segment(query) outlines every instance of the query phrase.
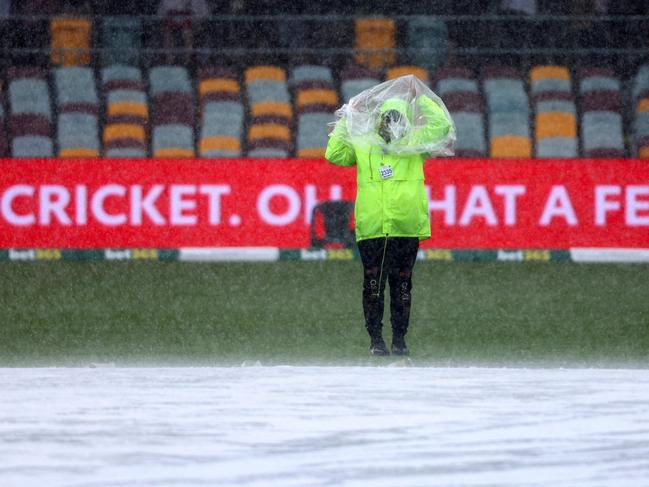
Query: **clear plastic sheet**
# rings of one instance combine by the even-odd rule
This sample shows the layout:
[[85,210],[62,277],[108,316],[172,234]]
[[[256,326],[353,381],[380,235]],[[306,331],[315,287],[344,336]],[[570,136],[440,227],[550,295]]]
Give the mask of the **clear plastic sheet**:
[[332,125],[342,125],[330,133],[353,144],[368,141],[381,146],[385,153],[404,154],[427,154],[433,157],[454,155],[454,148],[456,137],[456,129],[449,112],[441,99],[420,80],[412,75],[406,75],[377,85],[353,97],[335,112],[336,120]]

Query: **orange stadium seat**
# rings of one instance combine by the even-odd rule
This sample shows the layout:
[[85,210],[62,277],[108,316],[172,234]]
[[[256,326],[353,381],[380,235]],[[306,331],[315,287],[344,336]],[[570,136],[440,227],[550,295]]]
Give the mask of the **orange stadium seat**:
[[248,124],[248,157],[288,157],[292,144],[292,134],[290,129],[293,113],[285,69],[275,66],[260,65],[248,68],[244,74],[246,86],[246,95],[250,109],[251,119]]
[[286,125],[275,123],[263,123],[261,124],[255,124],[251,126],[248,133],[249,135],[249,140],[264,139],[272,138],[290,141],[291,137],[290,129]]
[[298,150],[298,154],[297,154],[299,158],[324,158],[326,150],[326,148],[306,148]]
[[570,74],[568,69],[563,66],[548,65],[544,66],[538,66],[533,68],[530,72],[530,78],[533,83],[543,79],[553,79],[570,80]]
[[327,105],[335,107],[338,105],[338,97],[336,92],[332,89],[307,89],[303,90],[300,90],[297,95],[296,104],[299,111],[306,106],[311,105]]
[[221,66],[203,68],[199,74],[199,102],[201,123],[199,145],[199,150],[201,157],[240,157],[242,152],[241,139],[243,130],[244,108],[241,99],[241,88],[235,71],[229,67]]
[[357,63],[375,70],[380,70],[395,63],[396,56],[395,49],[396,45],[395,36],[396,28],[394,20],[385,18],[360,18],[355,21],[355,47],[358,51],[356,55],[356,59]]
[[532,150],[531,141],[528,137],[516,135],[504,135],[506,136],[495,137],[490,140],[491,158],[530,158],[532,155]]
[[286,82],[286,74],[284,69],[274,66],[261,65],[248,68],[245,72],[245,83],[247,84],[254,81],[268,80],[282,82]]
[[537,140],[552,137],[564,137],[577,138],[577,123],[575,115],[571,113],[556,112],[536,113],[536,136]]
[[201,154],[206,154],[215,151],[220,151],[241,152],[241,143],[240,138],[231,136],[211,136],[202,138],[200,142],[200,150]]
[[253,117],[262,117],[268,115],[282,117],[290,121],[293,115],[291,104],[284,102],[265,101],[254,104],[251,108],[251,113]]
[[91,37],[92,25],[89,19],[79,18],[63,18],[59,17],[52,20],[50,24],[51,34],[51,60],[52,64],[65,66],[86,65],[90,63],[90,55],[89,50],[91,43]]
[[428,71],[423,68],[415,66],[407,66],[398,66],[388,69],[386,75],[386,79],[389,80],[397,78],[401,76],[407,75],[411,74],[415,76],[426,84],[428,84],[429,80]]

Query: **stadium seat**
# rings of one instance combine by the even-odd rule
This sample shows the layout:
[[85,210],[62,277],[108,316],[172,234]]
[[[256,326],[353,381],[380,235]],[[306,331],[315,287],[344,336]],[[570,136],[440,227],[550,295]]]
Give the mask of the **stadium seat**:
[[622,116],[618,113],[601,111],[601,112],[592,111],[584,113],[582,117],[581,128],[582,140],[585,157],[602,157],[621,158],[625,156],[623,132],[622,129]]
[[456,126],[457,139],[455,148],[456,156],[461,157],[471,157],[482,158],[486,156],[486,147],[484,125],[484,116],[482,113],[456,112],[451,114]]
[[554,137],[569,137],[576,138],[577,134],[576,125],[576,117],[574,113],[562,112],[546,112],[544,113],[537,113],[535,126],[536,128],[536,137],[537,141],[545,138]]
[[622,158],[626,155],[623,131],[623,123],[621,93],[621,83],[612,70],[607,68],[583,68],[579,74],[579,90],[581,105],[581,138],[583,149],[583,156],[591,158],[603,157],[612,158]]
[[57,137],[59,148],[59,157],[99,157],[98,124],[98,120],[96,116],[91,114],[78,112],[76,113],[69,112],[67,113],[61,113],[58,118],[57,131]]
[[530,71],[530,83],[535,105],[535,124],[536,156],[542,158],[571,158],[578,157],[579,150],[577,126],[577,112],[572,89],[572,83],[570,71],[564,66],[546,65],[548,66],[535,66]]
[[6,126],[6,115],[4,105],[4,92],[3,89],[0,93],[0,158],[8,157],[8,140]]
[[61,68],[56,68],[54,73],[57,98],[57,106],[59,110],[64,112],[71,111],[78,111],[98,113],[98,98],[93,71],[89,68],[83,67],[63,67]]
[[348,65],[341,73],[341,92],[343,99],[342,101],[346,103],[349,99],[365,90],[370,88],[380,83],[379,75],[374,71],[361,66],[353,65]]
[[293,113],[285,70],[275,66],[262,65],[249,67],[244,74],[247,98],[250,109],[251,119],[248,125],[248,133],[247,140],[249,157],[274,157],[283,158],[287,157],[291,151],[292,143],[291,123],[293,118]]
[[402,76],[409,75],[413,75],[415,76],[427,85],[429,84],[430,80],[429,81],[428,71],[424,68],[417,66],[404,65],[402,66],[396,66],[391,68],[387,70],[386,75],[386,80],[391,80]]
[[119,64],[134,65],[138,65],[140,58],[140,50],[142,46],[142,20],[138,17],[118,16],[120,17],[104,17],[102,20],[101,30],[102,64],[106,66]]
[[90,55],[89,51],[91,44],[92,25],[90,20],[85,18],[79,18],[59,17],[51,20],[50,26],[51,34],[51,64],[56,65],[66,66],[87,65],[90,61]]
[[537,66],[531,69],[530,74],[530,78],[532,95],[535,96],[543,92],[556,92],[571,93],[572,88],[571,83],[570,73],[567,67],[561,66],[547,65],[549,66]]
[[580,71],[580,81],[579,90],[581,94],[587,94],[593,92],[605,91],[608,92],[620,92],[621,88],[621,83],[612,69],[606,68],[585,68]]
[[406,34],[406,43],[409,60],[414,64],[423,67],[433,73],[439,66],[443,64],[447,54],[448,48],[448,30],[444,21],[438,18],[427,16],[421,16],[410,19],[408,22]]
[[328,125],[335,120],[332,113],[304,113],[299,115],[298,119],[297,146],[297,156],[303,158],[323,158],[324,156],[328,140],[327,129]]
[[460,68],[442,68],[436,72],[435,93],[441,97],[452,116],[456,126],[457,139],[455,148],[456,156],[461,157],[486,157],[484,105],[474,73],[470,69]]
[[490,153],[492,158],[530,158],[532,154],[531,140],[529,136],[510,135],[491,137]]
[[542,158],[572,158],[577,157],[578,150],[576,137],[559,137],[548,137],[538,140],[537,145],[537,157]]
[[8,91],[9,97],[9,126],[11,138],[11,155],[16,158],[37,157],[53,157],[52,124],[52,114],[49,90],[45,72],[39,68],[23,67],[10,67],[7,74],[9,85]]
[[334,111],[338,104],[338,99],[336,91],[331,87],[320,87],[302,87],[297,90],[296,97],[296,111],[301,112],[307,112]]
[[152,157],[157,158],[189,158],[195,156],[194,141],[194,102],[192,84],[187,69],[182,66],[165,65],[151,68],[149,72],[149,82],[150,96],[153,105],[151,138],[152,146]]
[[339,105],[338,96],[333,84],[333,77],[329,68],[322,66],[297,66],[291,74],[291,84],[294,90],[295,110],[298,114],[296,142],[297,157],[306,158],[323,158],[328,140],[327,131],[328,124],[334,120],[333,113]]
[[190,158],[194,157],[193,136],[193,128],[185,124],[173,123],[163,123],[165,124],[154,125],[152,138],[153,142],[153,158]]
[[57,126],[57,140],[59,151],[59,157],[99,157],[100,151],[98,114],[99,110],[99,103],[93,70],[86,67],[61,67],[54,70],[54,76],[56,89],[58,117]]
[[147,129],[149,118],[149,107],[140,69],[132,66],[113,65],[102,68],[102,89],[106,103],[105,109],[106,121],[103,130],[104,156],[110,158],[120,157],[137,158],[146,157],[148,144]]
[[12,139],[11,150],[13,158],[49,158],[53,157],[54,149],[51,137],[39,136],[33,136],[17,136]]
[[294,87],[302,82],[307,82],[318,81],[327,82],[333,85],[333,75],[329,67],[316,65],[301,65],[294,68],[291,73],[290,85]]
[[183,66],[164,65],[151,68],[149,74],[150,92],[153,97],[167,92],[184,93],[191,94],[192,88],[188,70]]
[[396,28],[394,20],[385,18],[374,17],[372,18],[357,18],[355,21],[355,36],[356,62],[360,65],[368,67],[374,70],[380,70],[393,65],[396,59],[396,42],[395,40]]
[[487,113],[489,122],[490,144],[490,156],[496,158],[529,158],[532,154],[532,143],[530,131],[529,112],[529,100],[521,74],[516,69],[505,67],[487,67],[482,71],[483,85],[486,97]]
[[509,135],[514,135],[524,137],[529,137],[529,119],[526,113],[520,112],[496,112],[491,115],[489,119],[489,132],[492,138]]
[[240,157],[242,152],[241,143],[244,119],[244,109],[241,99],[241,89],[236,73],[232,69],[225,67],[204,68],[199,75],[199,102],[201,117],[201,125],[199,151],[201,157]]
[[649,64],[644,64],[639,69],[632,81],[632,102],[634,106],[633,127],[633,135],[634,155],[640,158],[649,158],[649,111],[647,111],[649,107]]

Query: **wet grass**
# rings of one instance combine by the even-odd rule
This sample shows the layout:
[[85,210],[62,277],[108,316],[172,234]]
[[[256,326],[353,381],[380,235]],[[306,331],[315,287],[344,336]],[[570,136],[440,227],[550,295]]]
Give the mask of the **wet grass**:
[[[360,298],[361,270],[358,262],[309,262],[200,264],[144,262],[80,263],[0,263],[0,365],[69,365],[108,361],[120,364],[227,365],[257,360],[267,364],[367,364],[386,363],[368,357]],[[649,266],[528,263],[443,263],[421,262],[415,267],[411,331],[408,336],[415,364],[459,365],[558,364],[649,366]],[[390,335],[387,315],[386,336]]]

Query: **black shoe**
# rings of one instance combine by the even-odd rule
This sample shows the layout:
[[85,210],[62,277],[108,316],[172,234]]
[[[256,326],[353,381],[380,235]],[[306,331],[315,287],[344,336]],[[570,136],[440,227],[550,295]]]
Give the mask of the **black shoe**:
[[409,356],[409,350],[405,342],[405,336],[395,335],[393,339],[391,347],[391,351],[393,355],[402,356]]
[[372,338],[371,343],[369,350],[372,355],[377,356],[389,356],[390,353],[382,337]]

